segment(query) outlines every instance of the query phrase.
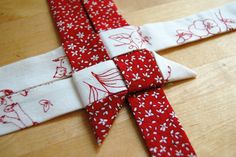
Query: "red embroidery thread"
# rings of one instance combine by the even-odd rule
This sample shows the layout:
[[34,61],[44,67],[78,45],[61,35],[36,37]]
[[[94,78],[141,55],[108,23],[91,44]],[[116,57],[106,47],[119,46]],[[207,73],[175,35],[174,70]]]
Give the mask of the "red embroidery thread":
[[131,28],[126,28],[126,27],[122,29],[135,30],[130,33],[121,33],[110,35],[109,38],[110,39],[117,41],[120,44],[113,45],[117,47],[122,46],[128,46],[129,49],[139,49],[143,48],[143,44],[147,43],[147,44],[151,45],[150,40],[152,38],[144,35],[143,34],[140,27],[135,27],[135,29]]
[[221,33],[224,28],[219,25],[216,21],[218,19],[221,24],[222,22],[224,26],[227,31],[233,30],[233,27],[230,25],[236,23],[236,20],[232,19],[224,18],[221,12],[221,10],[219,10],[218,15],[215,12],[216,19],[211,18],[205,19],[200,19],[194,20],[192,24],[188,26],[188,30],[181,29],[177,29],[176,32],[177,33],[176,35],[178,38],[176,42],[178,44],[183,44],[194,37],[197,38],[201,39],[216,34]]
[[43,110],[45,113],[49,111],[49,110],[53,105],[50,101],[46,99],[43,99],[39,101],[39,104],[43,106]]

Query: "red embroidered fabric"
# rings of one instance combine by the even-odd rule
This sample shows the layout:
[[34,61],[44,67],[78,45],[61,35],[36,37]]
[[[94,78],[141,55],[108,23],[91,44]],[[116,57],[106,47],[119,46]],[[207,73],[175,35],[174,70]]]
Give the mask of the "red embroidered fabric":
[[[154,58],[150,52],[146,50],[137,50],[128,54],[116,57],[114,60],[120,70],[130,93],[128,97],[128,101],[132,111],[149,151],[152,156],[195,156],[195,153],[187,137],[177,119],[163,91],[160,87],[164,82]],[[74,70],[79,70],[109,59],[105,49],[98,35],[95,31],[98,31],[116,28],[129,25],[127,23],[117,11],[117,8],[111,0],[85,0],[81,1],[65,0],[49,0],[50,7],[58,28],[62,40],[63,46]],[[96,101],[86,107],[86,109],[89,115],[89,119],[94,131],[98,143],[102,143],[112,125],[112,124],[127,96],[127,90],[107,97],[101,100]]]

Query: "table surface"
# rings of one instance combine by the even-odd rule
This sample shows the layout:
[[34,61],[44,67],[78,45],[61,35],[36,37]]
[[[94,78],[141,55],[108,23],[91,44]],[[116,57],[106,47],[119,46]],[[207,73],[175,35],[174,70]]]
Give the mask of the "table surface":
[[[195,79],[174,83],[164,89],[169,100],[183,125],[199,157],[236,157],[236,61],[236,32],[231,32],[198,42],[158,52],[163,56],[183,64],[193,69],[198,73],[198,77]],[[93,156],[104,157],[108,156],[119,157],[131,157],[148,156],[146,149],[137,129],[134,121],[127,107],[123,107],[111,130],[109,135],[102,146],[98,147],[95,143],[94,137],[90,128],[85,111],[81,110],[59,117],[39,125],[14,133],[0,137],[0,157],[45,157],[82,156],[89,157]],[[0,0],[0,66],[33,56],[42,54],[59,46],[60,42],[53,24],[49,11],[46,0]],[[191,0],[114,0],[118,6],[120,11],[130,24],[140,25],[144,23],[171,20],[190,15],[197,12],[223,5],[232,0],[200,0],[202,1]]]

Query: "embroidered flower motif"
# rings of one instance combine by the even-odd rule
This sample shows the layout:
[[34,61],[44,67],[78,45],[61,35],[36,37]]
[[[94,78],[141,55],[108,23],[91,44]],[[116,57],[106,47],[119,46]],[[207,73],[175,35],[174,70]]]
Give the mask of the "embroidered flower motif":
[[211,34],[216,34],[220,32],[221,30],[217,23],[214,20],[210,19],[206,19],[204,20],[195,20],[191,26],[190,25],[189,29],[192,33],[193,34],[196,36],[198,36],[202,38],[203,37],[207,36]]
[[193,23],[188,26],[187,30],[180,29],[176,30],[177,41],[175,41],[179,44],[182,44],[187,42],[188,41],[192,40],[192,41],[196,39],[203,38],[216,34],[220,33],[224,31],[229,31],[233,29],[231,28],[235,28],[236,24],[236,19],[231,19],[223,17],[223,16],[220,9],[218,13],[215,13],[215,17],[208,18],[204,19],[197,19],[192,22]]
[[142,118],[138,117],[137,123],[139,124],[137,125],[142,125],[142,124],[144,120],[144,118]]
[[220,9],[218,13],[219,15],[216,14],[216,16],[218,19],[220,21],[224,24],[227,31],[230,31],[234,29],[235,27],[236,29],[236,19],[232,19],[223,17],[222,12],[221,14],[221,10]]
[[190,31],[180,30],[178,30],[176,31],[177,35],[176,36],[178,37],[177,42],[178,44],[182,44],[186,42],[185,41],[189,40],[193,35]]

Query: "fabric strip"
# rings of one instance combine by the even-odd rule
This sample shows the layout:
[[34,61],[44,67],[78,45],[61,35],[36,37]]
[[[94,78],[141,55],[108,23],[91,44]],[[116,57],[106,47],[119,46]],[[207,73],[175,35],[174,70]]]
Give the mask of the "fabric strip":
[[[46,105],[41,106],[46,106],[45,108],[51,107],[47,101],[43,101],[45,97],[44,96],[43,92],[34,92],[34,98],[30,98],[31,95],[28,95],[29,102],[23,101],[24,96],[27,92],[23,89],[28,89],[34,86],[39,86],[33,90],[38,91],[44,87],[42,86],[48,87],[44,90],[49,89],[53,91],[59,91],[59,89],[62,89],[63,84],[68,84],[67,87],[73,87],[73,85],[70,78],[59,80],[56,78],[66,75],[66,76],[70,75],[70,71],[69,64],[66,58],[63,54],[64,52],[61,47],[49,52],[44,56],[48,54],[54,57],[46,57],[52,59],[47,60],[41,59],[37,56],[35,58],[37,58],[37,61],[31,61],[33,58],[29,58],[19,62],[18,61],[18,65],[14,63],[0,68],[0,75],[10,79],[10,80],[14,80],[14,75],[11,73],[6,73],[2,69],[4,68],[9,69],[10,65],[14,69],[15,69],[22,64],[29,63],[28,66],[25,66],[25,71],[28,71],[28,68],[33,66],[32,62],[42,63],[43,60],[44,62],[41,66],[37,66],[39,72],[40,71],[49,70],[50,75],[47,75],[50,81],[57,80],[57,83],[52,83],[48,84],[42,81],[42,83],[35,81],[38,79],[33,79],[31,73],[25,73],[21,75],[22,79],[17,80],[17,87],[15,82],[9,86],[5,86],[5,83],[7,83],[7,79],[0,77],[1,81],[0,86],[1,91],[0,96],[11,94],[18,91],[18,100],[13,102],[19,102],[23,106],[29,104],[34,104],[29,100],[42,100],[41,103]],[[79,102],[74,90],[65,91],[64,90],[62,95],[69,94],[71,99],[67,101],[69,105],[76,104],[75,101],[80,106]],[[235,23],[235,14],[234,12],[232,19],[222,20],[231,24],[226,26],[229,30],[235,28],[231,25]],[[68,112],[72,111],[74,109],[63,112],[62,110],[58,110],[58,113],[53,114],[50,118],[50,115],[44,120],[37,122],[42,122],[52,118]],[[1,128],[5,128],[15,124],[13,124],[2,121],[5,113],[1,112],[1,118],[0,122],[1,124]],[[19,130],[13,127],[12,129],[1,131],[1,135],[17,130]],[[2,109],[7,106],[3,98],[5,97],[1,97],[1,104],[0,106]],[[35,84],[28,85],[28,82],[24,83],[28,78],[32,78],[32,80]],[[62,97],[58,92],[53,92],[54,97],[60,98]],[[31,116],[37,117],[42,116],[38,113],[32,112]],[[41,73],[35,72],[35,78],[41,78]],[[225,11],[233,12],[235,10],[230,10],[226,9]],[[77,36],[82,36],[84,35],[78,32]],[[162,22],[154,24],[157,25],[162,25]],[[67,83],[62,83],[59,85],[60,81],[64,82],[66,80]],[[25,85],[19,88],[18,89],[18,85]],[[46,67],[42,66],[43,65],[51,65]],[[75,106],[74,111],[81,107],[76,108]],[[48,95],[48,99],[50,100],[50,95]],[[184,29],[185,28],[189,25],[185,25]],[[168,34],[166,39],[169,38]],[[162,26],[166,28],[168,26]],[[43,74],[48,74],[44,72]],[[59,106],[63,103],[59,103],[61,104],[57,106]],[[200,40],[200,38],[196,40]],[[185,44],[185,42],[181,44]],[[165,47],[165,49],[169,47]],[[61,63],[63,63],[62,65],[61,67]],[[20,70],[15,70],[18,71]],[[64,101],[59,101],[62,102]]]
[[152,50],[157,51],[177,46],[210,37],[219,34],[234,30],[236,29],[236,2],[232,2],[222,7],[213,9],[195,14],[184,18],[172,21],[146,24],[140,27],[134,26],[125,26],[120,28],[112,29],[105,31],[101,31],[100,35],[106,48],[108,51],[110,56],[113,57],[120,55],[123,53],[128,52],[139,49],[144,49],[144,48]]
[[[52,81],[65,76],[70,76],[71,69],[67,57],[63,54],[65,53],[62,47],[59,47],[42,55],[29,58],[23,60],[16,63],[10,64],[0,68],[0,76],[5,76],[0,78],[0,90],[9,89],[13,91],[18,91],[22,90],[45,83]],[[212,34],[204,37],[209,37],[227,31],[234,30],[236,26],[236,15],[234,7],[235,7],[235,2],[226,5],[219,8],[197,14],[174,21],[153,23],[154,24],[146,24],[141,26],[147,34],[151,35],[153,40],[151,49],[159,50],[162,49],[166,49],[175,46],[179,46],[179,44],[186,44],[192,40],[195,41],[203,39],[201,38],[189,38],[193,36],[185,31],[185,32],[177,34],[176,30],[188,28],[191,23],[200,19],[207,19],[211,15],[216,21],[221,23],[220,25],[223,31],[214,34],[212,28]],[[113,51],[108,48],[109,52],[114,54],[110,56],[116,56],[120,50]],[[61,29],[65,28],[66,26],[60,19],[57,25],[62,26]],[[81,32],[76,35],[81,38],[85,33]],[[200,24],[199,30],[202,26],[203,22],[196,22],[197,25]],[[219,16],[223,17],[223,13],[228,16],[220,19],[219,21]],[[98,56],[94,56],[90,56],[96,60]],[[5,94],[1,91],[0,96],[2,96]],[[219,30],[217,26],[213,30]],[[221,9],[221,15],[218,13]],[[215,18],[213,12],[216,12]],[[187,21],[183,23],[179,23],[182,21]],[[126,23],[121,26],[127,26]],[[105,46],[108,42],[104,42]],[[164,36],[165,38],[158,39]],[[111,43],[115,41],[114,40],[109,42]],[[202,32],[206,32],[206,30],[203,30]],[[74,54],[79,53],[75,51]],[[31,69],[33,66],[34,65],[34,69]],[[171,32],[167,31],[171,29]],[[126,50],[121,52],[127,52]],[[218,17],[216,20],[216,15]],[[206,25],[204,25],[204,29]],[[97,29],[99,30],[99,26]],[[222,21],[223,23],[219,22]]]
[[22,91],[19,93],[3,97],[0,98],[0,135],[2,135],[16,131],[48,120],[61,115],[83,108],[82,104],[79,99],[76,92],[72,79],[64,79],[59,81],[55,81],[38,87]]
[[[71,76],[71,68],[67,58],[64,53],[64,51],[62,47],[53,50],[46,53],[45,54],[33,57],[11,64],[4,66],[0,68],[0,91],[6,90],[10,90],[14,92],[16,92],[32,87],[49,82],[62,79]],[[6,93],[4,92],[0,92],[0,97],[5,95]]]
[[[152,129],[161,125],[158,119],[169,121],[168,114],[170,113],[165,113],[161,115],[158,118],[152,115],[151,116],[152,112],[148,106],[151,105],[153,109],[157,109],[160,97],[156,98],[147,99],[146,87],[147,88],[159,87],[163,85],[164,81],[156,63],[155,58],[151,52],[147,50],[142,50],[138,48],[134,51],[124,51],[125,55],[121,55],[114,59],[122,75],[127,87],[129,92],[128,95],[132,95],[132,92],[141,92],[142,98],[136,98],[139,100],[139,104],[143,104],[143,108],[138,108],[132,113],[135,115],[141,112],[141,116],[147,115],[147,119],[151,119],[157,122],[153,123],[145,120],[143,122],[143,128],[139,125],[139,129],[141,130],[143,139],[144,139],[149,152],[151,156],[183,156],[196,155],[186,135],[180,126],[178,121],[172,122],[176,130],[166,130],[167,137],[171,139],[171,133],[176,131],[183,138],[179,139],[178,143],[179,147],[172,143],[165,147],[164,153],[160,154],[157,150],[153,151],[151,150],[160,146],[159,142],[151,142],[154,140],[159,140],[157,135],[151,136],[155,138],[150,138],[148,129],[152,128]],[[113,29],[127,24],[125,20],[117,13],[117,9],[114,4],[112,0],[100,0],[96,1],[83,1],[86,8],[94,26],[98,28],[98,32],[102,30]],[[98,109],[94,112],[95,117],[90,119],[98,143],[102,143],[104,139],[107,135],[114,119],[113,117],[117,116],[119,108],[115,107],[107,113],[113,113],[104,120],[104,109]],[[116,102],[111,99],[108,101],[101,101],[100,105],[105,107],[108,104],[116,104]],[[160,87],[161,91],[157,91],[157,95],[161,96],[164,102],[168,102],[167,98],[163,96],[165,94]],[[128,101],[130,106],[136,105],[138,104],[129,99]],[[183,144],[189,145],[187,153],[184,149]],[[155,107],[153,103],[153,99],[156,100]],[[109,19],[115,20],[113,23],[108,20]],[[96,107],[96,103],[90,106]],[[88,110],[89,115],[93,112]],[[182,154],[176,154],[175,155],[176,151]],[[99,17],[104,20],[105,21],[100,20]],[[136,120],[138,120],[136,116],[134,116]],[[142,131],[144,128],[145,132]],[[132,40],[128,42],[132,42]],[[174,141],[172,138],[172,142]],[[132,34],[128,35],[131,36]]]

